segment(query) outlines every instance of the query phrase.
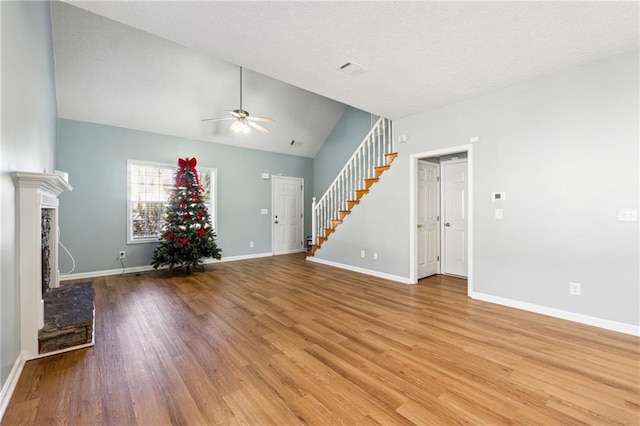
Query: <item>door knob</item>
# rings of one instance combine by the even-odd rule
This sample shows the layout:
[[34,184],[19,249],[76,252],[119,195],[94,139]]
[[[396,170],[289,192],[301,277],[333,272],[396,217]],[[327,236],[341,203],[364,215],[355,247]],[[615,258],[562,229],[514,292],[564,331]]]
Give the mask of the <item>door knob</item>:
[[450,227],[450,223],[445,223],[446,228],[447,227]]
[[417,227],[418,228],[423,228],[423,225],[422,224],[418,224]]

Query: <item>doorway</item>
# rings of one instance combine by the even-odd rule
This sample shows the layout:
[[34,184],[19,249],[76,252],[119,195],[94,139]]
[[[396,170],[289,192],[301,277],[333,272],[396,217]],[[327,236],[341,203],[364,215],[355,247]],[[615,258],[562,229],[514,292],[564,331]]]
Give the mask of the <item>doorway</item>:
[[443,274],[463,277],[467,277],[469,295],[473,289],[473,145],[466,145],[448,149],[412,154],[410,158],[410,276],[410,281],[416,283],[421,278],[436,274]]
[[303,203],[304,197],[304,179],[295,177],[272,176],[272,222],[273,226],[272,231],[272,238],[273,244],[272,251],[274,255],[286,254],[304,251],[304,229],[303,225],[304,219],[303,211],[304,207]]

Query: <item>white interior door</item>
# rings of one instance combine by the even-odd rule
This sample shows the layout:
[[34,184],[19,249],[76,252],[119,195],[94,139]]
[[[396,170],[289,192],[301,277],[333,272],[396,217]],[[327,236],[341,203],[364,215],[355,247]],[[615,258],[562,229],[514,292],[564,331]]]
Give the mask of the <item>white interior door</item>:
[[272,209],[273,215],[273,254],[276,255],[303,251],[304,234],[303,223],[303,195],[304,179],[298,178],[272,176],[273,186],[272,193],[273,205]]
[[466,277],[468,265],[467,254],[468,205],[467,194],[468,184],[466,159],[442,162],[443,210],[443,273]]
[[440,248],[439,235],[439,222],[438,222],[440,210],[439,199],[439,164],[423,161],[418,161],[418,180],[417,184],[418,192],[417,231],[418,251],[418,279],[439,273],[439,252]]

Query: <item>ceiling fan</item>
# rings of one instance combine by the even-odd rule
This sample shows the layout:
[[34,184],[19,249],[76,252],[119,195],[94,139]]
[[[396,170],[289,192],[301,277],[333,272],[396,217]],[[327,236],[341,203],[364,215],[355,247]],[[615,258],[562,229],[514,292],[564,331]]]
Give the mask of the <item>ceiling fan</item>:
[[240,67],[240,105],[239,109],[225,111],[231,114],[232,117],[203,119],[202,122],[209,121],[214,121],[235,120],[228,131],[240,134],[247,134],[251,128],[253,128],[264,134],[268,134],[269,130],[258,124],[255,122],[274,123],[274,119],[266,117],[258,117],[250,116],[249,112],[242,109],[242,67]]

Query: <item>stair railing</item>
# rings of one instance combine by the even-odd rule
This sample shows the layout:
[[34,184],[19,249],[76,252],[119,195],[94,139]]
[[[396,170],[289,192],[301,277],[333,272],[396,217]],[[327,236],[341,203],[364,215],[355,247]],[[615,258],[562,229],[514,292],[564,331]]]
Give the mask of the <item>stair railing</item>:
[[356,190],[365,190],[365,179],[375,178],[375,167],[387,165],[385,155],[394,152],[392,121],[381,117],[377,121],[319,201],[313,196],[312,203],[312,243],[317,245],[319,237],[326,238],[333,228],[331,221],[341,219],[340,211],[350,210],[347,202],[357,200]]

